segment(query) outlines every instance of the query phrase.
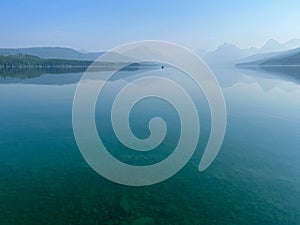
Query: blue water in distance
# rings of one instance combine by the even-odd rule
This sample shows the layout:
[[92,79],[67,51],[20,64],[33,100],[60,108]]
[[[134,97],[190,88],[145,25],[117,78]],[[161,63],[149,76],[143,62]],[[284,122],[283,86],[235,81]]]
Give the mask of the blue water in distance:
[[[193,157],[181,171],[171,178],[161,183],[146,187],[129,187],[113,183],[101,177],[89,167],[82,157],[74,139],[72,128],[72,103],[77,83],[82,74],[46,74],[28,79],[0,78],[0,224],[8,225],[13,224],[135,224],[232,224],[279,224],[300,225],[300,85],[294,80],[290,80],[285,77],[256,71],[252,72],[228,68],[212,68],[221,84],[227,105],[228,121],[226,135],[220,152],[213,164],[204,172],[198,172],[198,165],[209,136],[210,122],[209,110],[203,94],[179,76],[175,79],[186,87],[198,106],[201,125],[201,131],[199,144]],[[96,121],[98,131],[113,155],[122,161],[138,165],[150,164],[166,158],[172,151],[178,140],[179,130],[178,116],[171,106],[156,99],[149,99],[137,105],[132,111],[131,120],[133,132],[142,139],[150,135],[146,124],[152,116],[160,116],[164,118],[169,128],[165,141],[155,151],[143,154],[131,152],[118,142],[107,120],[110,98],[109,90],[105,99],[98,101],[96,109]],[[138,73],[131,77],[129,71],[121,71],[119,76],[126,79],[114,80],[110,84],[113,89],[138,77]],[[152,73],[175,78],[177,73],[166,68],[162,71],[157,70]]]

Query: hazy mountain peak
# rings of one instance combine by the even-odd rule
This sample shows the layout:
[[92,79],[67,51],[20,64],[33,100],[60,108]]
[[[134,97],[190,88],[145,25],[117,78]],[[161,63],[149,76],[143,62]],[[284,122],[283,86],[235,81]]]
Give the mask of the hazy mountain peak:
[[273,38],[269,39],[268,39],[265,44],[265,45],[272,44],[280,44],[278,41]]
[[270,39],[266,41],[262,48],[269,48],[281,46],[281,44],[277,41],[274,39]]
[[262,47],[259,52],[260,53],[274,52],[279,51],[283,51],[288,49],[285,44],[280,44],[279,42],[274,39],[271,39],[267,40],[265,44]]
[[285,43],[285,44],[289,49],[296,48],[300,47],[300,39],[294,38],[290,40]]
[[217,50],[230,49],[239,49],[236,45],[229,43],[224,43],[218,47]]
[[204,56],[204,60],[209,64],[218,63],[232,63],[236,61],[236,60],[247,56],[248,53],[246,51],[239,48],[235,45],[230,43],[225,43],[221,45],[220,45],[215,51],[209,52]]

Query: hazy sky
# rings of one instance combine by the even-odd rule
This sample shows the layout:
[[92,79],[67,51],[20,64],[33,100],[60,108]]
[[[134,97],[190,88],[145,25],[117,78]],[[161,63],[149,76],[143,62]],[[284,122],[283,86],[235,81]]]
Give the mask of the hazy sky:
[[94,51],[107,50],[117,45],[131,41],[146,39],[157,39],[170,41],[182,44],[192,49],[202,48],[207,49],[212,49],[225,42],[234,43],[240,47],[261,46],[268,38],[273,38],[281,42],[294,38],[300,38],[300,0],[281,1],[261,0],[238,1],[194,0],[174,1],[164,0],[121,0],[117,1],[111,0],[88,0],[84,1],[42,0],[3,0],[0,4],[0,25],[1,29],[0,38],[0,47],[58,46],[63,46]]

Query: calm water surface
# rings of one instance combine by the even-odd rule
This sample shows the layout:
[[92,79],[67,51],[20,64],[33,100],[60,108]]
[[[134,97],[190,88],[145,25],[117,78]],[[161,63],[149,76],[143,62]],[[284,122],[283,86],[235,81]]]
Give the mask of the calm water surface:
[[[46,74],[28,79],[0,78],[0,225],[79,224],[113,224],[132,225],[147,224],[198,225],[202,224],[243,225],[267,224],[274,225],[300,225],[300,88],[298,80],[290,80],[283,76],[256,71],[245,71],[232,68],[213,68],[221,84],[227,105],[228,121],[226,136],[220,152],[213,164],[204,173],[197,172],[198,165],[208,138],[210,119],[207,104],[201,97],[195,98],[200,111],[201,129],[200,142],[193,157],[181,171],[167,181],[147,187],[127,187],[113,183],[101,177],[89,167],[82,157],[77,147],[72,130],[72,103],[77,83],[82,74]],[[171,153],[178,137],[178,116],[168,104],[156,107],[160,102],[155,98],[132,110],[132,117],[140,118],[132,130],[141,138],[149,136],[144,126],[152,115],[164,116],[170,129],[162,146],[154,153],[143,155],[131,155],[117,141],[109,125],[102,120],[108,115],[105,107],[98,107],[96,113],[97,128],[114,155],[123,161],[135,164],[160,161]],[[128,77],[129,71],[121,71],[118,78],[110,83],[116,87],[129,81],[136,76]],[[107,97],[96,106],[105,104],[109,109],[109,91]],[[195,97],[199,93],[189,86],[190,94]],[[165,69],[165,76],[172,76],[172,70]],[[182,84],[188,86],[182,78],[178,77]]]

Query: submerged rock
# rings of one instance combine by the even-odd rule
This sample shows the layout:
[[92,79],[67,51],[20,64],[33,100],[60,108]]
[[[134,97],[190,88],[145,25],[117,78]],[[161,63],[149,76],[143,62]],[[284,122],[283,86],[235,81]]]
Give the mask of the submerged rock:
[[132,209],[132,205],[127,198],[123,196],[120,201],[119,203],[120,207],[126,211],[128,214]]
[[177,205],[171,204],[169,204],[167,205],[160,210],[160,214],[163,216],[176,216],[178,214],[178,210],[176,206]]
[[149,217],[141,217],[137,219],[132,222],[131,225],[154,225],[154,221],[153,218]]

